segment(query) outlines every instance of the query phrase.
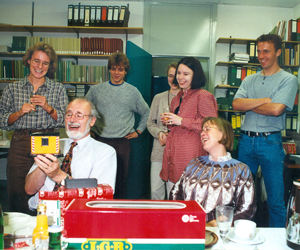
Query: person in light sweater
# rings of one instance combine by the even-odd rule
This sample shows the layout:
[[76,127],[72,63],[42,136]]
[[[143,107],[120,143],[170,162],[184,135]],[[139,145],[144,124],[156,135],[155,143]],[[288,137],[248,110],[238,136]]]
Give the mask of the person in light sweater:
[[[128,170],[130,151],[130,139],[136,138],[146,129],[146,125],[149,113],[149,107],[136,87],[135,87],[124,81],[125,76],[130,68],[129,61],[125,54],[117,52],[111,55],[108,60],[108,69],[110,73],[110,81],[109,81],[92,86],[86,96],[97,108],[104,120],[104,125],[96,122],[96,123],[92,130],[94,138],[99,141],[114,147],[117,153],[117,177],[114,198],[120,199],[125,198],[126,179]],[[137,128],[134,128],[136,112],[141,118]]]

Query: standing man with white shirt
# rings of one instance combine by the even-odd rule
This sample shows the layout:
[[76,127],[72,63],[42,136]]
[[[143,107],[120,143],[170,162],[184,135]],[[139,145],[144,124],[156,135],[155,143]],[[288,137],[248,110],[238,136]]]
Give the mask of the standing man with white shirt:
[[63,180],[71,178],[97,178],[98,184],[103,183],[108,183],[113,189],[115,188],[116,170],[116,152],[111,146],[97,141],[90,137],[90,128],[95,124],[98,113],[94,105],[88,100],[84,98],[79,98],[74,100],[68,105],[65,120],[66,132],[69,138],[60,140],[60,145],[62,152],[64,155],[68,154],[71,144],[75,145],[73,149],[71,163],[70,165],[71,171],[70,175],[62,170],[60,161],[54,156],[50,154],[35,156],[35,163],[30,170],[25,181],[25,189],[27,193],[31,195],[36,194],[28,202],[30,209],[36,209],[38,202],[38,191],[52,191],[57,183],[59,187]]

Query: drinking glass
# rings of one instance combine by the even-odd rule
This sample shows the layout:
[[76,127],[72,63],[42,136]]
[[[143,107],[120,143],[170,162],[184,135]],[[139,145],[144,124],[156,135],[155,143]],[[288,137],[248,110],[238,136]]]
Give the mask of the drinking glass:
[[228,233],[230,229],[232,222],[233,218],[234,208],[229,206],[221,205],[216,207],[216,217],[217,225],[219,232],[219,234],[222,240],[223,249],[225,249],[225,240]]
[[221,80],[223,86],[224,84],[226,79],[226,75],[221,75]]
[[[33,99],[34,95],[37,95],[37,92],[31,92],[30,97],[30,101],[32,97]],[[31,111],[29,114],[29,115],[36,116],[37,114],[37,112],[35,111]],[[32,103],[31,102],[31,104],[32,104]]]
[[34,229],[33,227],[25,227],[14,231],[13,238],[13,245],[14,249],[19,250],[19,249],[24,250],[29,250],[33,249],[32,242],[32,233]]
[[[163,114],[168,113],[170,113],[170,111],[169,107],[165,107],[164,109],[163,107]],[[165,122],[166,121],[170,119],[168,117],[164,117]],[[167,123],[163,126],[166,126],[166,128],[168,124]],[[170,131],[170,129],[167,130]]]

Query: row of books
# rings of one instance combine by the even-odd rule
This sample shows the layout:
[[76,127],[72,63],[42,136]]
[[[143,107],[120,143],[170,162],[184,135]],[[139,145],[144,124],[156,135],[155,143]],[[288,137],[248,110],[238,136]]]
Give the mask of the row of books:
[[282,65],[300,65],[300,44],[283,44],[282,52],[279,58],[279,64]]
[[129,4],[126,6],[110,6],[88,5],[82,5],[79,3],[78,5],[68,4],[68,26],[96,26],[123,27],[128,27],[129,15],[130,15],[129,8]]
[[58,69],[54,76],[55,79],[59,82],[80,82],[95,83],[104,82],[109,80],[109,73],[107,69],[107,66],[93,66],[79,65],[75,65],[74,62],[68,61],[59,61],[58,64]]
[[70,101],[71,101],[78,97],[84,97],[87,93],[90,88],[90,86],[88,85],[79,84],[75,84],[75,86],[71,88],[69,86],[67,89],[67,93],[69,100]]
[[[62,82],[80,82],[95,83],[104,82],[109,80],[109,71],[107,70],[107,66],[93,66],[79,65],[75,65],[74,62],[68,61],[58,61],[58,68],[56,72],[50,77],[57,81]],[[20,80],[29,74],[30,70],[24,66],[22,60],[0,60],[0,80],[8,81],[15,80]]]
[[27,49],[33,45],[38,42],[44,42],[51,45],[57,54],[90,54],[105,55],[109,55],[115,52],[123,52],[123,40],[119,38],[114,38],[92,37],[70,38],[59,38],[45,37],[35,36],[31,37],[21,36],[12,36],[12,53],[25,53]]
[[0,60],[0,80],[19,80],[23,78],[27,75],[29,74],[29,68],[25,67],[22,60]]
[[278,21],[278,24],[273,29],[270,33],[279,35],[283,40],[288,41],[300,41],[300,18],[296,19],[291,19],[288,21],[282,20]]

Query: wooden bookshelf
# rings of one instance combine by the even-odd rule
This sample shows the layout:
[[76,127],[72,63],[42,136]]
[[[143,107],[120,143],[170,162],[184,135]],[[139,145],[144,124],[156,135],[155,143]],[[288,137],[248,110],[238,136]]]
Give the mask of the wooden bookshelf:
[[55,33],[75,33],[77,34],[84,33],[111,34],[136,34],[140,35],[143,34],[143,28],[133,27],[96,27],[74,26],[53,26],[19,25],[0,25],[0,32],[28,32],[32,34],[35,32],[41,32],[46,33],[50,32]]

